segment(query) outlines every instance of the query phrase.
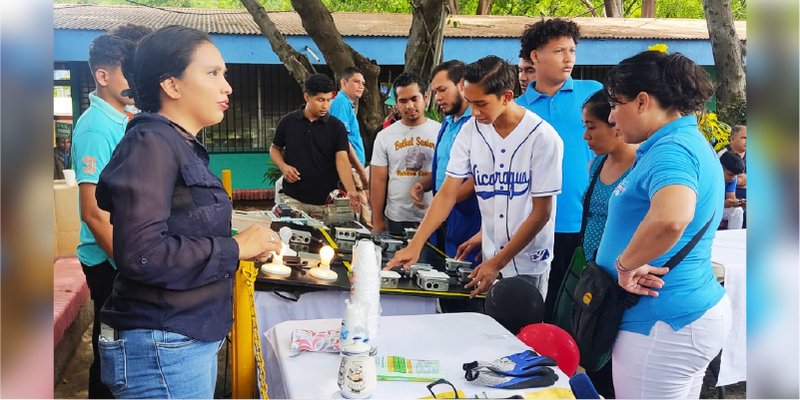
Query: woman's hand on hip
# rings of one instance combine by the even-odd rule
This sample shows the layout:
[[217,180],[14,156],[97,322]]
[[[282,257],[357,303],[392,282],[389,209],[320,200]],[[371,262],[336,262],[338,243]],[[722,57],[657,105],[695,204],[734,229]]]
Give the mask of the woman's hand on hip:
[[655,267],[645,264],[628,272],[632,273],[618,272],[618,283],[626,291],[636,294],[656,297],[660,294],[654,289],[661,289],[664,285],[664,281],[660,278],[668,272],[670,268],[662,267]]

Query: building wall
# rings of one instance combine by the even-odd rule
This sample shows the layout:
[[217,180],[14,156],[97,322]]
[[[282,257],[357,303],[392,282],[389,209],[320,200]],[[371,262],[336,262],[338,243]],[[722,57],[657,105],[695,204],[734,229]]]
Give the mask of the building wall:
[[[714,65],[710,40],[636,39],[615,38],[613,39],[584,39],[579,42],[578,64],[591,65],[615,65],[621,60],[646,50],[648,46],[659,43],[667,44],[670,52],[680,52],[701,65]],[[489,38],[447,37],[444,42],[443,59],[460,59],[466,62],[472,62],[486,55],[494,54],[510,61],[516,62],[519,51],[519,38]],[[280,60],[272,50],[267,40],[262,35],[211,34],[212,38],[227,62],[243,64],[280,64]],[[344,37],[345,42],[366,57],[375,60],[382,65],[404,65],[404,54],[407,41],[407,37]],[[91,41],[103,32],[71,29],[56,29],[54,33],[54,59],[60,61],[85,61],[88,57],[88,48]],[[320,58],[318,65],[325,65],[324,56],[309,36],[287,36],[287,42],[295,49],[302,51],[307,47]]]
[[236,153],[210,154],[210,168],[213,173],[221,177],[221,170],[230,168],[231,172],[233,189],[258,189],[273,188],[273,185],[265,182],[263,178],[270,158],[267,152],[260,153]]

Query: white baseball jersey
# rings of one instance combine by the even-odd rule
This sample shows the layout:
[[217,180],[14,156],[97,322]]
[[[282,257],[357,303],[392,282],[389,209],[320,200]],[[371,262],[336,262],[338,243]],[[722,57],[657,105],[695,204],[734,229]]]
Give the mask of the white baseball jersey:
[[496,131],[493,126],[479,123],[473,118],[465,123],[455,141],[446,173],[449,177],[460,178],[473,177],[482,219],[482,251],[484,260],[491,258],[504,248],[521,225],[533,211],[532,197],[553,197],[553,206],[549,220],[529,244],[514,257],[501,271],[505,277],[521,274],[538,275],[549,270],[553,252],[553,247],[556,195],[561,192],[562,172],[563,142],[552,126],[531,111],[527,111],[517,127],[504,139]]

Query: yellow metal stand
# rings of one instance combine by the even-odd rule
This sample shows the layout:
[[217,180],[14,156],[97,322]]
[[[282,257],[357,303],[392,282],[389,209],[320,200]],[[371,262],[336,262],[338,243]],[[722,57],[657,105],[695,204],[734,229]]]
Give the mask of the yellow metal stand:
[[235,275],[233,295],[233,316],[234,320],[232,331],[232,397],[238,399],[251,399],[256,397],[255,389],[257,380],[260,397],[267,400],[265,368],[257,326],[254,301],[254,284],[258,271],[253,261],[240,261],[239,268]]
[[229,169],[223,169],[221,172],[221,178],[223,186],[225,189],[229,198],[232,198],[232,179],[231,170]]
[[234,321],[232,331],[232,374],[232,397],[237,399],[248,398],[254,398],[255,369],[252,330],[252,325],[248,310],[250,306],[247,294],[247,279],[244,272],[251,268],[255,268],[254,263],[250,261],[241,261],[240,266],[235,275],[233,295],[233,317]]

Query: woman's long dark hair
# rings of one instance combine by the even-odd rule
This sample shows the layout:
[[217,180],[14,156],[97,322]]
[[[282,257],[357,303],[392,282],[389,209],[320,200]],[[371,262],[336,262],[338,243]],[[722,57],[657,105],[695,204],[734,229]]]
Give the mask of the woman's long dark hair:
[[124,75],[128,82],[130,89],[130,96],[134,98],[136,108],[146,112],[156,112],[161,109],[160,86],[162,80],[172,77],[180,77],[191,62],[196,47],[205,42],[211,42],[209,35],[205,32],[179,25],[172,25],[160,29],[144,37],[136,49],[134,54],[130,54],[123,62],[122,67]]
[[702,111],[706,103],[713,93],[713,86],[706,72],[699,66],[687,57],[679,53],[667,54],[657,51],[646,51],[624,60],[610,70],[606,78],[605,84],[611,103],[624,103],[621,98],[632,99],[641,92],[645,92],[656,98],[664,109],[678,109],[683,116],[696,111]]

